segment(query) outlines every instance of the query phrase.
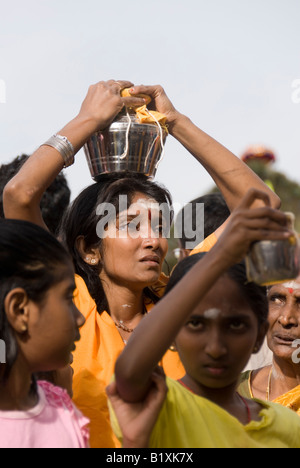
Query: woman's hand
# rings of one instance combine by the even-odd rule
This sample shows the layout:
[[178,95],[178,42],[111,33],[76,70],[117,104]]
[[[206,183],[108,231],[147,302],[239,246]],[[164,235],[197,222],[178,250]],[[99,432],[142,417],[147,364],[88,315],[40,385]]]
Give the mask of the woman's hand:
[[138,86],[134,86],[130,91],[132,96],[136,96],[140,94],[144,94],[150,96],[152,100],[148,107],[153,110],[157,111],[163,114],[167,117],[167,124],[172,125],[181,114],[177,111],[163,89],[160,85],[152,86],[147,86],[142,85]]
[[[270,207],[270,200],[267,193],[254,189],[250,189],[243,199],[240,204],[233,212],[226,224],[228,224],[215,247],[217,249],[222,249],[222,255],[230,265],[240,262],[247,254],[253,242],[264,240],[283,240],[295,235],[288,227],[288,217],[283,213]],[[263,201],[266,206],[261,208],[250,208],[257,199]]]
[[133,86],[132,82],[126,81],[117,81],[111,80],[106,82],[102,81],[89,87],[88,93],[81,107],[78,118],[86,122],[87,120],[93,127],[92,132],[107,128],[119,112],[123,109],[124,105],[128,107],[141,106],[145,104],[144,99],[133,97],[121,98],[121,90]]
[[158,367],[152,376],[152,385],[145,400],[139,403],[126,403],[118,394],[116,381],[107,387],[106,392],[118,420],[123,436],[123,448],[147,448],[149,444],[149,440],[160,411],[164,403],[167,392],[167,388],[165,380],[165,376],[162,368]]

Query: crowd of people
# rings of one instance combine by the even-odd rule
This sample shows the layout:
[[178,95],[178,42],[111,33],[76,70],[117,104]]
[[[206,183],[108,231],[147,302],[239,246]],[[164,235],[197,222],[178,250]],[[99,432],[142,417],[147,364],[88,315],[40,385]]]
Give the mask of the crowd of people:
[[[90,87],[77,116],[29,157],[25,156],[0,169],[2,217],[0,221],[0,337],[6,344],[6,364],[0,364],[0,447],[141,448],[219,448],[300,447],[300,365],[295,363],[293,343],[300,338],[300,278],[267,288],[247,281],[245,258],[253,242],[264,240],[285,240],[293,237],[286,214],[280,211],[280,199],[250,168],[176,109],[161,86],[135,86],[131,82],[110,80]],[[169,249],[163,226],[173,220],[172,198],[167,189],[143,175],[130,172],[105,174],[87,188],[69,205],[70,193],[60,171],[74,162],[75,155],[95,132],[106,128],[123,109],[145,105],[145,96],[149,96],[154,110],[165,115],[169,133],[199,162],[199,185],[201,189],[201,167],[210,174],[221,193],[193,201],[207,206],[204,242],[186,249],[186,238],[179,239],[180,258],[170,277],[162,273],[163,263]],[[248,367],[252,355],[257,355],[266,343],[273,358],[271,364],[258,369]],[[99,236],[99,223],[105,215],[96,209],[102,204],[114,206],[116,217],[107,221]],[[154,202],[168,206],[168,222],[148,207]],[[137,236],[130,235],[133,219],[140,218]],[[120,196],[128,198],[125,212],[120,210]],[[127,97],[121,97],[121,90],[130,89]],[[110,235],[110,229],[123,235]]]

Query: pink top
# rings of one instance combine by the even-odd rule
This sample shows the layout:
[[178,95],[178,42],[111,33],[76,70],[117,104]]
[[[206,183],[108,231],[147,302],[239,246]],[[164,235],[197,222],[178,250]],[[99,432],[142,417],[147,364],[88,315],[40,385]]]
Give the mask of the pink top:
[[88,428],[89,420],[84,417],[72,402],[66,391],[47,382],[43,381],[38,381],[38,387],[39,403],[33,408],[25,412],[19,411],[0,411],[0,448],[89,448],[89,432]]

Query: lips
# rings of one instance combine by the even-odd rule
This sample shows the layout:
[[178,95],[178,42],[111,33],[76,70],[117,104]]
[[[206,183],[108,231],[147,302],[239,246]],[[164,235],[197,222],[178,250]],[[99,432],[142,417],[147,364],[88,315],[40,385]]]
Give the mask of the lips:
[[287,334],[279,333],[281,334],[275,334],[274,337],[275,341],[279,343],[284,345],[291,346],[295,340],[299,339],[299,337],[297,337]]
[[159,265],[160,265],[160,257],[159,257],[156,255],[148,255],[150,256],[146,256],[140,260],[140,262],[147,263],[155,263]]
[[224,366],[217,366],[214,364],[208,364],[204,366],[204,367],[208,373],[214,376],[220,376],[222,375],[227,371],[228,367],[223,365]]

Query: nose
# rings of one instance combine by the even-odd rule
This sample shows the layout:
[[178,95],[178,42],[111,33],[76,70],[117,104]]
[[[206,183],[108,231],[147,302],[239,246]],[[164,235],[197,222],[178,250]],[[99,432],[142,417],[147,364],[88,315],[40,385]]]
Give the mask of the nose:
[[85,324],[86,320],[84,316],[75,305],[75,318],[77,327],[80,328]]
[[160,244],[160,236],[159,232],[153,230],[150,221],[146,229],[146,226],[141,232],[141,236],[143,240],[143,245],[144,247],[152,250],[156,250],[159,248]]
[[[295,310],[297,306],[292,302],[294,301],[288,301],[288,302],[281,312],[280,316],[278,317],[278,321],[282,327],[287,329],[290,328],[298,327],[298,325],[297,310]],[[299,311],[298,314],[299,316]]]
[[217,332],[212,332],[207,336],[207,340],[205,350],[206,354],[215,360],[218,360],[226,356],[228,351],[221,334]]

